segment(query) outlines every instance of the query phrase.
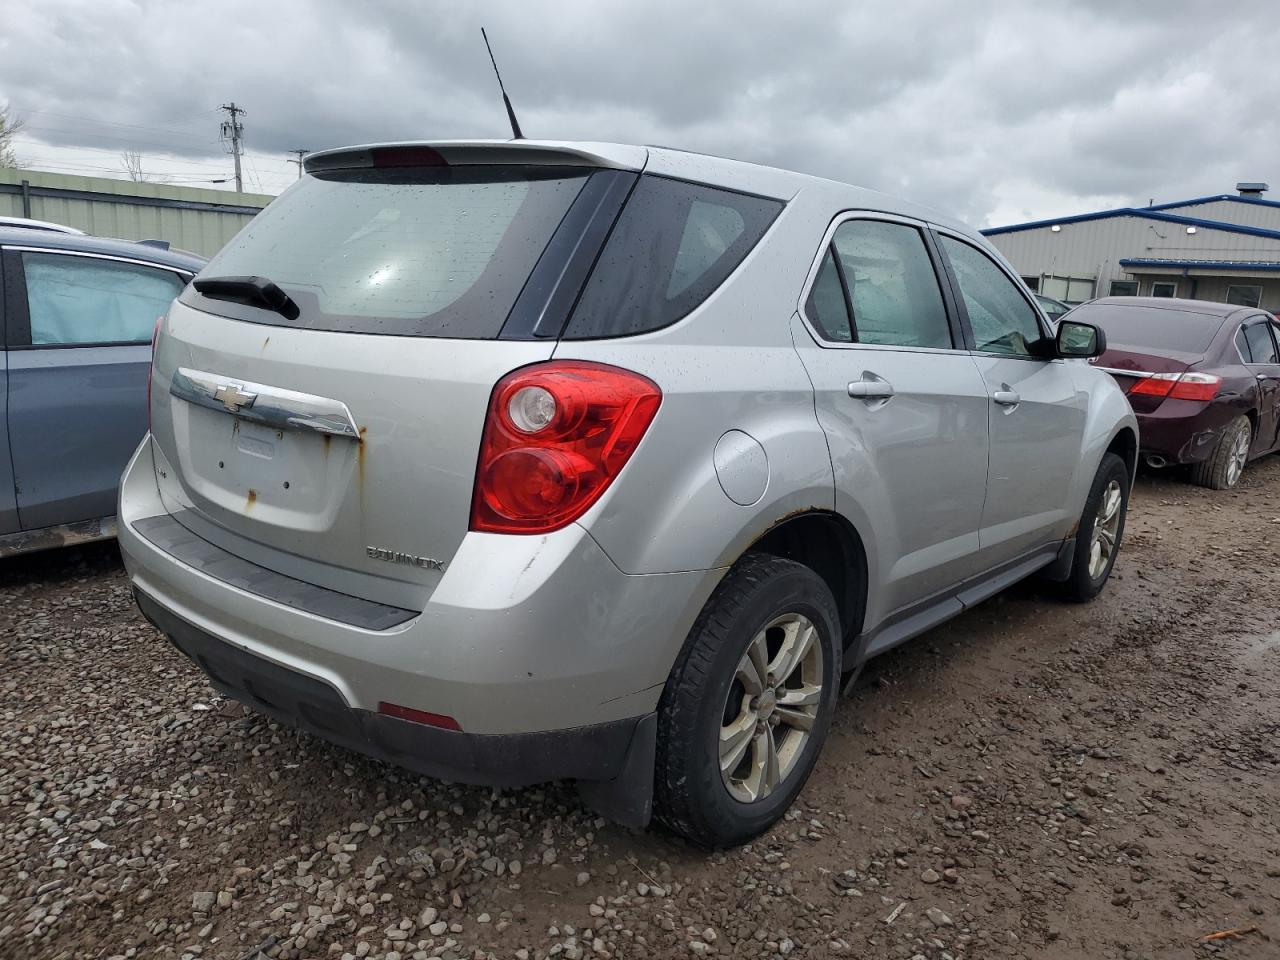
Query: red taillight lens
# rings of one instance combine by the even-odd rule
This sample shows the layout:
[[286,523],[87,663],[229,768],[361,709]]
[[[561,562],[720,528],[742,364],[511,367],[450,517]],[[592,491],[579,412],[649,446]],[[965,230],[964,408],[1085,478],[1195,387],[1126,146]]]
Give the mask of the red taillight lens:
[[1195,401],[1208,401],[1213,399],[1217,394],[1222,382],[1221,377],[1209,374],[1190,372],[1183,374],[1175,384],[1169,395],[1171,398]]
[[1152,374],[1140,380],[1128,391],[1131,394],[1196,401],[1209,401],[1215,397],[1221,385],[1221,378],[1215,375],[1195,372],[1179,373],[1160,373]]
[[600,496],[624,466],[650,425],[661,402],[661,391],[652,381],[638,374],[615,367],[583,361],[553,361],[516,370],[499,381],[492,394],[484,430],[474,491],[470,528],[476,531],[510,533],[545,533],[559,528],[580,517]]
[[164,316],[162,314],[157,320],[153,331],[153,335],[151,341],[151,364],[148,371],[147,386],[147,395],[148,429],[150,433],[151,425],[151,407],[152,385],[154,370],[156,345],[161,326],[164,320]]

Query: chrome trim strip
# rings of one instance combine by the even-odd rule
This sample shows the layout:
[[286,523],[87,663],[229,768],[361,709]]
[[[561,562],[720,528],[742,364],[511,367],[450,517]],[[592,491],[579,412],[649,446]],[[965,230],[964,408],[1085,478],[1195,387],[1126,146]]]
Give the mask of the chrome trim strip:
[[170,394],[194,404],[274,428],[304,431],[359,440],[359,431],[347,406],[340,401],[180,367],[171,379]]
[[143,266],[179,274],[189,279],[196,274],[190,269],[153,261],[128,257],[123,255],[102,253],[60,248],[51,248],[22,244],[7,244],[2,248],[7,251],[28,252],[63,255],[120,262]]
[[1095,366],[1095,369],[1114,375],[1120,375],[1138,378],[1149,378],[1155,376],[1155,372]]

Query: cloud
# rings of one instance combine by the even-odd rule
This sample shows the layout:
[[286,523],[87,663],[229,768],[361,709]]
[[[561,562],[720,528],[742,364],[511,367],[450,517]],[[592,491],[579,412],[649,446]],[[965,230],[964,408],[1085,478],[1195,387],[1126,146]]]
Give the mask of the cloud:
[[26,147],[48,162],[134,148],[155,165],[213,171],[227,166],[217,135],[217,105],[232,99],[248,109],[245,133],[257,174],[277,189],[289,181],[283,151],[385,139],[506,136],[505,118],[478,31],[486,24],[525,133],[531,136],[659,143],[771,163],[900,194],[981,224],[1226,191],[1239,179],[1280,179],[1274,144],[1280,141],[1280,81],[1274,78],[1270,3],[1242,0],[1224,8],[1196,2],[1009,2],[721,3],[500,2],[476,5],[417,0],[290,0],[196,4],[151,0],[8,0],[0,48],[0,97],[27,119]]

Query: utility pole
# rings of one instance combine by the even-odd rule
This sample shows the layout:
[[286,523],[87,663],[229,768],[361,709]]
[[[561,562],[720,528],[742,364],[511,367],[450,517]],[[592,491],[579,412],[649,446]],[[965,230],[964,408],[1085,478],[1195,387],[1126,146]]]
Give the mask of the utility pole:
[[220,105],[220,109],[228,113],[229,119],[221,123],[221,139],[230,141],[232,154],[234,162],[234,175],[237,192],[243,192],[243,184],[241,166],[243,126],[239,120],[239,116],[245,114],[245,110],[232,103]]
[[298,179],[301,179],[303,172],[304,158],[311,152],[307,149],[295,149],[287,152],[297,155],[297,159],[291,159],[287,161],[297,166],[298,172]]

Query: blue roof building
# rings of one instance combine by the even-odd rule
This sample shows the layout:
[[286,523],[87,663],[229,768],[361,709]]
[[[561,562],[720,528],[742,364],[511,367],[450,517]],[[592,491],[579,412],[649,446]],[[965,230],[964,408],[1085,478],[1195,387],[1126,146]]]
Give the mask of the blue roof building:
[[1141,207],[1128,207],[992,228],[984,231],[1035,291],[1073,304],[1101,296],[1131,295],[1193,298],[1256,306],[1280,313],[1280,202],[1265,199],[1266,183],[1240,183],[1237,192]]

